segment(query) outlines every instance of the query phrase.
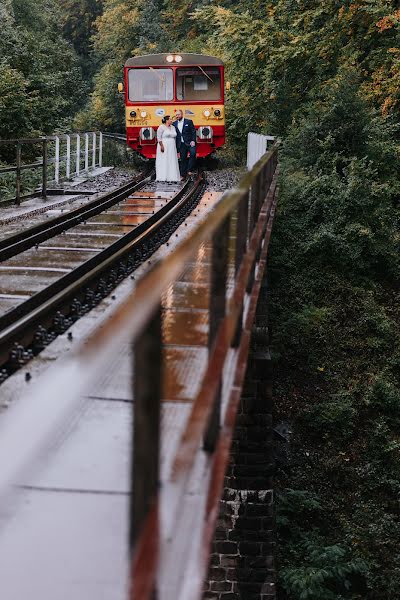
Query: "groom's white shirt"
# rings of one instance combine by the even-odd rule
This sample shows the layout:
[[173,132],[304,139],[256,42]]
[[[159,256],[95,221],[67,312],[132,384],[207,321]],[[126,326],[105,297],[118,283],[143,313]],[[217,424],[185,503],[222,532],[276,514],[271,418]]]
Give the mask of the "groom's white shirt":
[[179,122],[178,120],[177,126],[181,136],[182,142],[183,140],[182,135],[184,123],[184,118],[182,118]]

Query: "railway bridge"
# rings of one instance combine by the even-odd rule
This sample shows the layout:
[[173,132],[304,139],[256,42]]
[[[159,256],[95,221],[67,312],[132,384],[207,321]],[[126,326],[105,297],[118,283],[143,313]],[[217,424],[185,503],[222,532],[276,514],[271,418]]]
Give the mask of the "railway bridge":
[[[109,275],[118,285],[110,296],[106,275],[90,276],[91,293],[78,298],[69,271],[63,283],[55,283],[55,295],[44,303],[57,305],[59,336],[45,345],[33,364],[21,360],[18,371],[6,361],[8,376],[0,388],[3,406],[9,404],[0,417],[0,575],[4,600],[35,598],[43,600],[198,600],[275,599],[271,374],[268,331],[267,254],[278,196],[278,147],[277,143],[259,160],[236,188],[222,194],[203,190],[201,180],[192,182],[197,191],[185,213],[177,212],[189,196],[188,188],[177,192],[168,186],[142,189],[137,181],[117,207],[105,206],[107,218],[74,215],[81,228],[88,222],[93,229],[124,215],[123,225],[130,249],[116,248],[125,262]],[[29,320],[36,345],[38,326],[50,320],[30,298],[30,314],[16,307],[17,325],[4,320],[0,338],[0,356]],[[27,247],[26,235],[14,240],[20,251],[39,255],[42,248],[68,252],[64,221],[57,215],[58,243],[47,241],[41,228],[30,233],[35,246]],[[171,197],[176,218],[173,227],[164,228]],[[138,216],[157,212],[146,232]],[[1,244],[5,260],[15,260],[10,244]],[[95,248],[83,245],[83,236],[91,236],[80,228],[82,252],[95,254]],[[159,240],[150,251],[145,233]],[[4,267],[19,272],[15,261]],[[133,252],[146,258],[138,265]],[[75,310],[74,318],[68,316],[67,305]],[[81,266],[80,278],[90,278]],[[67,315],[60,326],[60,311]],[[21,356],[33,342],[26,342]],[[84,308],[93,301],[91,312]]]

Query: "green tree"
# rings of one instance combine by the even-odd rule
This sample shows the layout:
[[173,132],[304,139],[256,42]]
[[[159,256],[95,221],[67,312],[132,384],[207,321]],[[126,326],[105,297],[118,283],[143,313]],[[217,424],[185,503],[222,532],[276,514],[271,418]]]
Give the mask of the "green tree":
[[27,93],[25,80],[23,75],[17,70],[12,68],[5,63],[0,63],[0,138],[14,138],[19,136],[21,132],[31,130],[31,120],[33,117],[32,102]]
[[59,0],[62,14],[63,31],[65,38],[71,42],[75,51],[80,58],[84,77],[91,80],[98,66],[98,61],[93,50],[93,39],[96,33],[96,19],[101,16],[103,9],[103,0]]
[[[32,133],[51,133],[57,128],[66,127],[72,116],[84,99],[85,90],[77,57],[68,43],[63,38],[54,4],[48,0],[6,1],[0,6],[3,29],[0,44],[2,52],[0,82],[0,87],[7,91],[2,101],[0,120],[1,126],[0,135],[4,137],[28,135]],[[10,87],[10,74],[14,75],[15,85]]]

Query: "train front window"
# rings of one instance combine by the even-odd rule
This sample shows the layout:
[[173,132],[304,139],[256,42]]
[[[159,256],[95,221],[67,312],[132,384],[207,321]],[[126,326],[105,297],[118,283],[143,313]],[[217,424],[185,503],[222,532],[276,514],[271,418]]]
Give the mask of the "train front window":
[[129,90],[129,100],[139,102],[148,102],[173,101],[173,73],[172,69],[141,68],[143,69],[130,69],[128,74]]
[[176,96],[178,101],[190,101],[217,100],[221,100],[221,74],[219,69],[214,67],[190,67],[186,68],[181,68],[177,69],[176,87]]

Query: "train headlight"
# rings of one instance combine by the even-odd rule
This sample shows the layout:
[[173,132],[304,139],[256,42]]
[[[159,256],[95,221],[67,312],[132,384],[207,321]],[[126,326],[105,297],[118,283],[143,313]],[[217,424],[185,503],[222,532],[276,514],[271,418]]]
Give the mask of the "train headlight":
[[182,56],[178,55],[177,55],[173,58],[175,58],[175,62],[180,63],[182,60]]
[[175,60],[174,59],[173,55],[169,55],[166,57],[166,61],[169,63],[171,63]]
[[132,110],[130,113],[130,117],[135,118],[137,115],[136,111]]
[[217,109],[215,110],[214,111],[214,116],[218,118],[219,117],[221,116],[221,110]]
[[203,111],[203,115],[207,118],[210,117],[211,113],[212,112],[208,109],[207,109]]
[[140,113],[141,117],[144,118],[147,116],[147,112],[144,110],[143,109]]

